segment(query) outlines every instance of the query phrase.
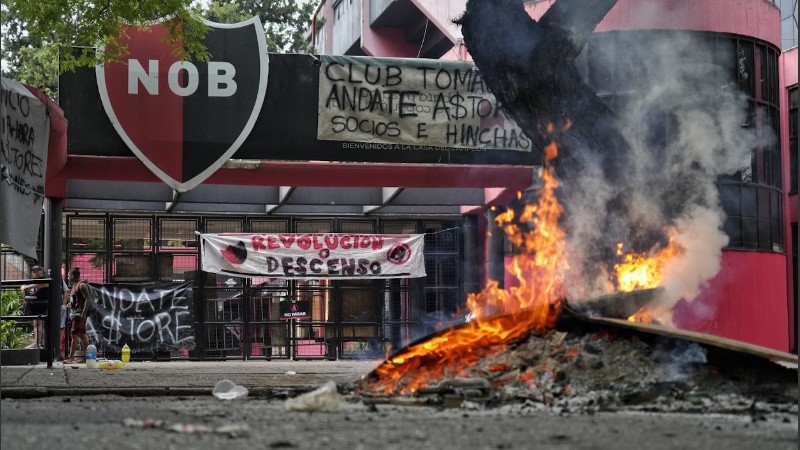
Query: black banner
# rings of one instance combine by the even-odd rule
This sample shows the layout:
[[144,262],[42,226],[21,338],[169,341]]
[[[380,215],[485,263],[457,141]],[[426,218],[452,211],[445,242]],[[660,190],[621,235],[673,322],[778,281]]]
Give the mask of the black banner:
[[89,284],[96,298],[95,308],[87,321],[87,333],[91,342],[107,350],[118,351],[127,343],[133,352],[150,352],[160,350],[191,349],[195,348],[193,298],[191,283],[167,283],[123,284]]

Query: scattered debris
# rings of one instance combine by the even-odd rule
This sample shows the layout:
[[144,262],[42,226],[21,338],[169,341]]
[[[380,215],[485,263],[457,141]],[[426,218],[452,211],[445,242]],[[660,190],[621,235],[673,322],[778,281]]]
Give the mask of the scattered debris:
[[104,370],[114,370],[123,369],[126,364],[119,360],[101,360],[97,362],[97,368]]
[[166,430],[174,432],[181,434],[201,434],[208,433],[212,432],[212,428],[205,425],[199,424],[189,424],[178,423],[169,425],[162,427]]
[[223,435],[233,438],[248,437],[250,434],[250,428],[246,423],[228,424],[216,427],[200,424],[194,424],[176,423],[172,424],[162,420],[152,419],[146,419],[142,420],[138,419],[127,418],[123,420],[123,425],[130,428],[153,429],[158,429],[183,434],[202,434],[211,433]]
[[548,410],[558,413],[593,413],[599,411],[633,410],[659,412],[726,413],[750,415],[757,418],[768,414],[797,414],[797,369],[775,364],[767,358],[672,337],[640,333],[636,330],[616,329],[602,324],[580,323],[549,330],[533,330],[527,338],[508,343],[504,351],[489,352],[475,364],[465,370],[450,374],[448,379],[432,380],[410,394],[405,387],[403,378],[397,379],[394,392],[385,392],[386,384],[368,375],[356,386],[365,404],[401,404],[409,406],[436,406],[445,408],[492,407],[507,405]]
[[216,434],[225,435],[231,438],[249,437],[250,433],[250,427],[245,423],[241,423],[239,424],[229,424],[218,427],[212,431]]
[[249,391],[246,387],[239,385],[228,379],[225,379],[218,381],[212,391],[212,394],[217,398],[223,400],[233,400],[247,397]]
[[302,394],[294,398],[287,399],[285,403],[285,408],[290,411],[304,411],[308,412],[321,411],[330,411],[338,407],[342,400],[342,396],[337,391],[337,387],[334,381],[330,380],[321,387],[313,391]]

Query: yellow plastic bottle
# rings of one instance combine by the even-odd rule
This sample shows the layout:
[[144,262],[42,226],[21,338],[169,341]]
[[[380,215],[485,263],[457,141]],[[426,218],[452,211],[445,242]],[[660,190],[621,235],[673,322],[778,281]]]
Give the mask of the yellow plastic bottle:
[[121,354],[121,358],[122,362],[127,364],[130,360],[130,347],[126,344],[122,347]]

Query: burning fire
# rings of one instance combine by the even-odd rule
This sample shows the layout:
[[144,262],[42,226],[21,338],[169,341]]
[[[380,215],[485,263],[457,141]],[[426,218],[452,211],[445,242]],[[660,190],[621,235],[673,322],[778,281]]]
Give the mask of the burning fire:
[[630,292],[639,289],[648,289],[657,287],[660,285],[665,264],[679,255],[679,251],[674,245],[671,239],[668,246],[651,254],[634,254],[636,253],[623,254],[623,243],[617,243],[617,255],[622,257],[622,261],[614,265],[617,282],[618,291],[623,292]]
[[[616,285],[619,292],[630,292],[635,290],[656,288],[661,285],[662,278],[666,264],[681,255],[674,243],[674,239],[670,239],[668,245],[662,249],[655,250],[647,254],[639,254],[633,253],[623,254],[623,243],[617,243],[617,255],[622,258],[621,262],[615,264],[614,268],[616,279]],[[651,323],[667,312],[652,306],[647,305],[626,319],[632,322]]]
[[[476,319],[461,326],[440,331],[421,342],[407,346],[401,352],[390,357],[372,372],[371,390],[385,393],[412,393],[426,386],[430,381],[459,375],[485,357],[505,350],[508,343],[526,337],[532,330],[554,328],[562,307],[565,295],[564,276],[569,268],[566,247],[566,234],[558,225],[563,209],[554,194],[559,184],[553,167],[549,164],[558,154],[557,144],[553,142],[545,148],[545,165],[541,176],[542,184],[537,203],[526,205],[517,219],[514,210],[510,209],[499,215],[496,220],[513,244],[521,250],[505,268],[517,278],[517,285],[506,289],[501,289],[496,281],[490,281],[480,293],[468,295],[467,306]],[[651,255],[623,254],[623,244],[617,248],[622,261],[615,266],[616,290],[625,292],[659,286],[665,261],[677,255],[677,251],[672,245]]]
[[[390,357],[372,373],[377,379],[375,387],[377,391],[409,393],[426,386],[429,381],[458,374],[484,357],[504,350],[507,343],[528,335],[532,329],[553,328],[559,315],[563,300],[563,274],[567,268],[565,253],[566,234],[557,223],[563,211],[555,196],[558,181],[552,167],[546,164],[542,176],[543,186],[537,203],[526,205],[517,222],[511,209],[497,217],[497,222],[507,234],[511,242],[523,249],[506,268],[517,277],[518,285],[507,289],[501,289],[496,281],[491,281],[480,293],[468,295],[467,306],[477,319],[462,326],[446,330],[420,343],[406,347],[402,353]],[[557,146],[552,142],[545,151],[546,163],[557,156]],[[531,224],[532,230],[524,230],[518,223]]]

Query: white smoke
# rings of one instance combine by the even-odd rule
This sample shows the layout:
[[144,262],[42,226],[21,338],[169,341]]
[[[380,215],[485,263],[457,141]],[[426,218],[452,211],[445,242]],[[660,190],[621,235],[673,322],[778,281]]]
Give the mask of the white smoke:
[[[729,241],[722,229],[724,216],[715,182],[720,175],[731,174],[750,165],[750,153],[758,142],[754,129],[741,126],[746,122],[746,98],[730,81],[728,68],[713,63],[722,55],[716,54],[707,41],[690,35],[673,35],[649,48],[651,65],[647,68],[649,90],[627,109],[621,121],[624,133],[633,147],[635,166],[634,175],[637,194],[634,199],[651,220],[664,220],[663,226],[674,229],[673,241],[684,253],[665,268],[662,285],[665,289],[658,301],[660,307],[669,308],[682,299],[691,301],[698,295],[701,285],[716,276],[720,268],[721,250]],[[666,151],[656,156],[642,132],[660,125],[645,122],[653,109],[660,112],[654,115],[668,120]],[[658,208],[663,214],[656,214]]]
[[656,299],[659,305],[671,306],[681,299],[693,300],[698,294],[701,285],[712,278],[719,272],[720,266],[721,249],[728,243],[728,237],[720,231],[722,215],[710,208],[695,207],[675,220],[675,229],[676,233],[673,238],[674,244],[683,251],[680,256],[672,260],[665,266],[661,285],[664,289],[663,293]]
[[[665,269],[663,281],[664,292],[657,300],[659,308],[668,310],[679,300],[691,301],[697,296],[703,284],[719,273],[722,249],[729,241],[722,229],[724,216],[715,182],[720,175],[749,170],[752,150],[766,139],[755,134],[758,126],[747,128],[741,126],[754,118],[747,118],[747,98],[739,91],[732,74],[734,57],[732,47],[717,46],[706,36],[681,32],[633,32],[617,36],[617,57],[606,65],[632,65],[637,68],[616,82],[631,87],[629,102],[616,109],[620,129],[631,147],[632,165],[618,185],[612,185],[599,174],[588,174],[581,190],[573,190],[570,198],[563,199],[570,204],[569,231],[569,248],[576,252],[601,238],[598,223],[609,222],[630,228],[627,233],[634,236],[640,230],[673,230],[674,242],[684,253]],[[607,217],[608,202],[621,191],[628,210],[627,217]],[[608,280],[587,280],[585,285],[591,295]],[[657,33],[655,40],[650,36],[644,43],[637,40],[647,33]],[[629,58],[634,63],[624,64],[619,57]],[[636,21],[641,25],[647,21],[643,18]],[[667,242],[653,242],[654,246]]]

